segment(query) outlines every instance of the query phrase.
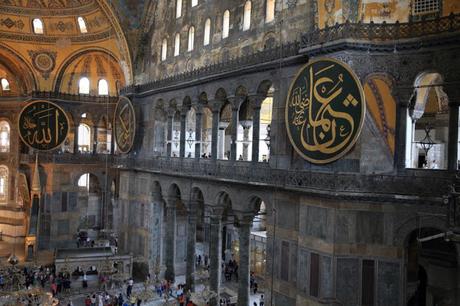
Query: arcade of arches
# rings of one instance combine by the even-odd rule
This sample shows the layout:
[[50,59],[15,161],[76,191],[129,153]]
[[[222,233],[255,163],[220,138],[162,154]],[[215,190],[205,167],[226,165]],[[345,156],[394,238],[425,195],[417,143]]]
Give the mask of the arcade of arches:
[[[74,305],[85,305],[78,292],[93,293],[94,288],[110,284],[108,292],[129,299],[122,283],[132,277],[135,284],[132,295],[142,297],[147,305],[161,305],[165,298],[155,290],[163,280],[173,287],[170,303],[189,300],[196,305],[247,305],[440,306],[460,306],[460,196],[459,185],[460,25],[460,2],[455,0],[304,0],[300,1],[254,0],[211,1],[205,0],[0,0],[0,275],[8,292],[23,288],[24,284],[8,276],[14,264],[41,273],[37,266],[59,267],[55,276],[72,281],[68,293],[56,295],[64,303],[74,297]],[[365,112],[350,125],[357,126],[356,140],[326,162],[307,157],[295,144],[295,137],[317,157],[324,152],[323,138],[348,135],[340,120],[348,116],[335,111],[331,92],[346,81],[341,73],[334,87],[331,74],[312,85],[307,77],[299,81],[305,88],[293,86],[303,66],[330,58],[354,76]],[[41,113],[36,125],[26,107],[38,102],[55,107],[55,115]],[[51,148],[51,120],[56,120],[55,135],[66,129],[65,136]],[[350,94],[339,101],[342,106],[351,110],[358,101]],[[335,72],[329,66],[309,76]],[[52,288],[48,278],[43,290]],[[84,278],[89,287],[80,288]],[[294,108],[295,120],[288,116]]]

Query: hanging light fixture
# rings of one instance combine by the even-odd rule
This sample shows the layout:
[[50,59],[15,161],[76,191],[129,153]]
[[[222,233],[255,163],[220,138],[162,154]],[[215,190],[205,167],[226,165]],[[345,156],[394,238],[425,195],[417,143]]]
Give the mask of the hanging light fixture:
[[425,137],[422,140],[415,142],[417,144],[424,150],[426,158],[428,155],[428,153],[435,143],[431,137],[430,134],[432,127],[430,124],[426,124],[425,128],[424,129],[425,133]]
[[267,132],[267,134],[264,140],[267,146],[269,151],[270,151],[271,143],[271,124],[268,124],[266,128]]
[[191,128],[190,130],[189,128],[188,133],[189,134],[186,140],[189,146],[189,148],[191,148],[194,142],[194,140],[192,136],[193,136],[193,132]]

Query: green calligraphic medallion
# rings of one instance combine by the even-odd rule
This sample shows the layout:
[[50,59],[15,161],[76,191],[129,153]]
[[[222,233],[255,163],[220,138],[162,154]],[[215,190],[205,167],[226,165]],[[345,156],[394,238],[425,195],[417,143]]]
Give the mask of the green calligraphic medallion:
[[135,114],[134,109],[131,102],[128,98],[124,97],[120,97],[115,110],[114,117],[114,124],[115,138],[118,148],[121,153],[128,153],[132,148],[134,143],[134,139],[136,130],[136,118]]
[[311,61],[300,70],[292,83],[288,94],[285,111],[286,127],[290,141],[297,153],[310,162],[316,164],[324,164],[332,162],[344,156],[353,146],[360,134],[365,117],[366,105],[362,87],[358,78],[348,65],[335,59],[323,58]]
[[19,116],[18,125],[19,134],[22,141],[31,148],[42,151],[46,151],[55,149],[63,143],[67,137],[69,129],[69,120],[64,110],[57,105],[49,101],[43,100],[38,100],[30,103],[23,108]]

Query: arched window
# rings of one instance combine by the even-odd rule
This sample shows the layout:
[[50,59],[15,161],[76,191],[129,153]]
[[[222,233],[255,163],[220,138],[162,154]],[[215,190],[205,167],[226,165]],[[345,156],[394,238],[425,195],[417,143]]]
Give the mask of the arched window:
[[79,28],[81,33],[86,33],[88,32],[85,20],[84,21],[83,17],[78,17],[77,20]]
[[209,45],[210,41],[211,23],[211,21],[208,17],[205,22],[204,35],[204,39],[203,44],[204,46]]
[[79,151],[84,152],[90,152],[91,146],[91,136],[90,127],[83,123],[79,125],[78,130],[78,143]]
[[229,36],[229,32],[230,18],[230,14],[229,10],[226,10],[223,15],[223,23],[222,38],[225,38]]
[[4,121],[0,121],[0,152],[9,152],[10,150],[10,126],[8,122]]
[[192,51],[194,47],[194,28],[192,25],[189,29],[188,34],[188,51]]
[[8,167],[4,166],[5,165],[0,165],[0,202],[2,203],[6,203],[8,198]]
[[267,0],[266,3],[266,12],[265,21],[266,23],[270,22],[274,20],[275,10],[275,0]]
[[161,60],[164,61],[166,60],[167,56],[167,39],[165,39],[167,38],[163,39],[162,43],[161,52]]
[[174,56],[178,56],[180,52],[180,33],[176,33],[175,37],[174,52]]
[[90,92],[90,82],[88,78],[86,77],[82,77],[79,82],[79,94],[89,94]]
[[4,78],[2,78],[1,81],[1,86],[3,91],[9,91],[10,89],[10,85],[8,80]]
[[34,20],[33,18],[33,30],[35,34],[43,34],[44,32],[43,22],[39,18],[35,18]]
[[191,0],[191,6],[193,7],[197,5],[198,5],[198,0]]
[[89,173],[84,173],[86,174],[81,175],[77,183],[79,187],[83,187],[87,189],[89,188],[89,177],[90,177]]
[[100,79],[98,83],[98,94],[101,95],[108,95],[109,93],[108,83],[107,80],[103,79]]
[[246,1],[245,5],[244,5],[243,24],[243,31],[249,30],[250,29],[251,17],[251,8],[252,6],[251,1]]
[[182,0],[176,0],[176,18],[180,18],[182,15]]

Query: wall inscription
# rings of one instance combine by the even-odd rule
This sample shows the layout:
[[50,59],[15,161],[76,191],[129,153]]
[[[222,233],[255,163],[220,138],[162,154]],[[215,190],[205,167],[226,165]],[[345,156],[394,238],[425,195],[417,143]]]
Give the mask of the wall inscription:
[[114,115],[114,124],[115,138],[118,149],[121,153],[128,153],[132,148],[134,142],[136,122],[135,114],[134,109],[131,102],[128,98],[124,97],[120,97]]
[[310,162],[317,164],[323,164],[332,162],[342,157],[351,149],[358,138],[361,131],[365,116],[366,108],[362,86],[358,78],[348,65],[335,59],[324,58],[311,61],[300,70],[291,85],[286,102],[285,118],[287,131],[290,141],[297,153]]

